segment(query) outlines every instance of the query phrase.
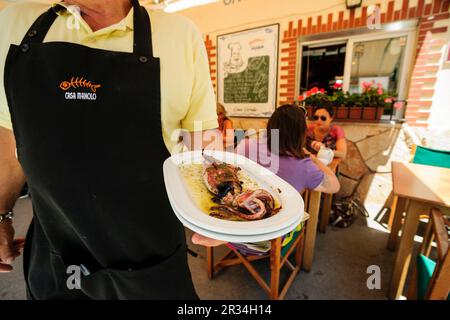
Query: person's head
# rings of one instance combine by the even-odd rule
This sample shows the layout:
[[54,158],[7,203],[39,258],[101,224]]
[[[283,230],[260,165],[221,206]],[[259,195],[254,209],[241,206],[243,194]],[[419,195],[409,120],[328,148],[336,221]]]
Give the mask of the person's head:
[[225,119],[226,117],[226,111],[224,107],[221,103],[217,103],[216,106],[216,112],[218,116],[219,119]]
[[333,120],[334,112],[332,108],[328,106],[323,106],[325,107],[320,107],[314,108],[313,115],[313,120],[316,125],[320,128],[326,130],[324,129],[329,129]]
[[276,138],[275,132],[271,130],[278,130],[279,144],[278,154],[286,156],[294,156],[301,159],[305,157],[304,149],[306,142],[306,132],[307,128],[306,123],[306,112],[304,108],[294,105],[287,104],[278,107],[269,120],[267,126],[267,142],[269,150],[276,154],[278,150],[271,150],[271,142],[275,143],[271,140]]
[[221,114],[226,115],[226,111],[224,106],[220,103],[217,103],[216,106],[216,111],[218,115]]

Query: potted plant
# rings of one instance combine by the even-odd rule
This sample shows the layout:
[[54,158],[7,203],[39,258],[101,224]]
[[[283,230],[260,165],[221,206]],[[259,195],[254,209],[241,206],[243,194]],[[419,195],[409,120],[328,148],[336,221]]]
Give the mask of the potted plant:
[[[397,96],[394,93],[388,92],[384,90],[381,83],[376,84],[373,80],[372,82],[363,82],[362,85],[363,92],[360,96],[359,103],[354,112],[351,116],[352,119],[373,120],[380,120],[384,112],[385,107],[387,107],[391,105],[393,97]],[[357,111],[359,107],[362,111]]]
[[314,108],[325,106],[331,106],[334,110],[334,118],[340,120],[378,121],[381,119],[385,108],[390,107],[391,109],[396,99],[396,94],[392,92],[387,92],[383,89],[381,83],[377,84],[374,82],[363,82],[362,87],[362,93],[354,93],[350,94],[349,92],[344,93],[342,90],[342,84],[336,83],[333,87],[333,93],[330,95],[323,89],[315,87],[308,91],[303,95],[299,96],[296,102],[304,105],[307,109],[309,115],[312,115]]
[[324,106],[329,104],[329,97],[325,91],[324,89],[319,89],[318,87],[314,87],[303,95],[298,96],[298,102],[306,107],[309,116],[312,116],[313,112],[313,108],[320,107]]
[[349,113],[349,109],[347,105],[346,104],[346,95],[342,90],[342,83],[335,83],[333,87],[334,91],[333,93],[329,98],[330,105],[333,107],[334,111],[334,118],[337,119],[344,119],[348,118]]

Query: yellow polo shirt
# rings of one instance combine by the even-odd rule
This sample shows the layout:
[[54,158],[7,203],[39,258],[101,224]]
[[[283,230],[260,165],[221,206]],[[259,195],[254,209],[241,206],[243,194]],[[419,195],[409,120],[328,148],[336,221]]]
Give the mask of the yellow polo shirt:
[[[161,69],[161,110],[162,134],[168,150],[173,153],[177,151],[177,132],[181,129],[192,131],[218,128],[214,93],[210,77],[208,58],[201,35],[193,23],[183,17],[158,11],[154,11],[147,8],[151,19],[154,57],[160,57]],[[93,32],[89,26],[80,16],[76,10],[68,10],[64,9],[58,11],[58,16],[45,38],[43,42],[62,41],[79,44],[94,48],[131,53],[133,45],[133,9],[123,20],[116,24],[103,29]],[[49,4],[35,3],[23,3],[8,6],[0,12],[0,126],[11,129],[12,125],[6,98],[4,84],[4,73],[5,61],[11,44],[19,45],[25,34],[36,19],[49,8]]]

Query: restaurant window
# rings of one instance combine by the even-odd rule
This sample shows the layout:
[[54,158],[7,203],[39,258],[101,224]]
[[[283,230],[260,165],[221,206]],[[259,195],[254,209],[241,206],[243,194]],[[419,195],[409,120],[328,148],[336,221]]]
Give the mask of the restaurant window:
[[[300,42],[300,56],[298,68],[298,93],[302,94],[314,87],[324,88],[330,95],[336,89],[335,83],[339,83],[344,91],[352,93],[360,93],[362,89],[362,83],[374,81],[381,84],[385,90],[397,93],[400,102],[406,99],[412,59],[414,51],[415,32],[416,28],[414,22],[410,21],[403,24],[387,24],[382,31],[368,32],[364,29],[350,32],[340,32],[335,34],[301,37]],[[393,110],[394,118],[402,118],[404,113],[404,106]]]
[[349,92],[361,93],[362,89],[362,83],[375,81],[377,83],[381,83],[384,89],[392,91],[398,92],[399,88],[400,76],[402,72],[403,60],[407,37],[395,37],[391,38],[368,41],[359,41],[353,43],[353,55],[351,65],[351,74],[349,86]]
[[327,88],[332,87],[337,79],[343,79],[344,71],[347,42],[341,42],[341,43],[315,46],[304,46],[302,52],[302,62],[301,85],[300,92],[302,93],[314,87]]

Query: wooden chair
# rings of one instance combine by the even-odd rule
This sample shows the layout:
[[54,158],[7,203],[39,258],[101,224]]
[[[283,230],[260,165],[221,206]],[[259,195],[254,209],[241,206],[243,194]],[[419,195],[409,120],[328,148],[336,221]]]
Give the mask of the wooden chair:
[[[300,271],[302,264],[302,259],[304,240],[304,236],[306,227],[304,225],[302,229],[298,234],[297,237],[290,246],[287,252],[282,257],[282,237],[271,240],[271,247],[269,255],[259,256],[246,256],[234,248],[229,247],[230,250],[216,263],[214,263],[214,247],[206,247],[207,255],[207,267],[208,277],[212,280],[216,272],[225,267],[242,264],[248,270],[251,275],[263,289],[271,300],[285,299],[284,298],[289,288],[292,284],[296,276]],[[270,259],[270,280],[268,284],[253,266],[252,262],[262,259]],[[280,275],[281,269],[285,266],[290,269],[290,274],[288,279],[280,291]],[[288,259],[295,251],[295,265],[291,263]]]
[[414,269],[410,287],[407,294],[408,299],[418,299],[420,296],[428,300],[445,300],[449,297],[450,289],[450,265],[449,242],[449,236],[446,225],[450,227],[449,221],[445,219],[442,213],[437,209],[432,209],[431,212],[430,217],[420,249],[419,254],[428,257],[431,252],[433,239],[436,243],[437,249],[437,262],[431,277],[425,291],[419,289],[418,281],[424,281],[419,274],[417,265]]
[[[450,168],[450,152],[446,151],[436,150],[420,146],[412,145],[411,156],[410,162],[420,164]],[[407,207],[407,203],[403,203],[398,206],[398,197],[391,192],[390,198],[392,198],[392,202],[389,211],[388,229],[394,234],[398,234],[401,228],[403,221],[403,217],[404,211]],[[390,237],[387,247],[392,250],[396,250],[398,237]],[[423,215],[420,219],[427,219],[429,215]],[[396,212],[396,208],[401,208],[401,212]]]

